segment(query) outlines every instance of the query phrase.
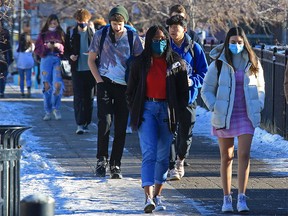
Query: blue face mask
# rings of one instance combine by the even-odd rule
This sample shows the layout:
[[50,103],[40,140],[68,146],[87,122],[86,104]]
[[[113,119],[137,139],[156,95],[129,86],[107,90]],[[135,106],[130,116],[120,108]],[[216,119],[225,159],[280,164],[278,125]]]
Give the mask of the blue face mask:
[[83,29],[84,28],[89,25],[86,23],[78,23],[78,26]]
[[234,54],[238,54],[242,52],[244,48],[244,44],[231,44],[230,42],[229,47],[230,51]]
[[160,55],[161,55],[165,52],[167,45],[167,41],[165,40],[154,40],[156,41],[152,41],[152,49],[153,53]]

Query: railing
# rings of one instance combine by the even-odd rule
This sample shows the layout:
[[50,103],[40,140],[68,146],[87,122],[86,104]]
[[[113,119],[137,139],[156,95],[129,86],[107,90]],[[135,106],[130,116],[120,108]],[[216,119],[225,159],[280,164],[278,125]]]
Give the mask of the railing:
[[[262,112],[262,116],[261,127],[262,128],[273,134],[278,134],[282,136],[286,139],[288,139],[288,106],[285,100],[283,83],[284,81],[284,76],[285,68],[287,64],[288,56],[288,50],[286,50],[285,54],[278,54],[276,48],[272,51],[265,50],[263,45],[261,48],[254,48],[255,53],[259,57],[264,71],[265,85],[265,106]],[[210,50],[216,46],[213,45],[205,45],[205,51],[208,63],[210,64],[212,60],[209,56]],[[205,107],[203,102],[199,96],[197,100],[199,105]]]
[[10,125],[0,125],[0,190],[0,216],[20,216],[20,160],[22,151],[19,142],[20,135],[26,130],[30,128],[30,127]]

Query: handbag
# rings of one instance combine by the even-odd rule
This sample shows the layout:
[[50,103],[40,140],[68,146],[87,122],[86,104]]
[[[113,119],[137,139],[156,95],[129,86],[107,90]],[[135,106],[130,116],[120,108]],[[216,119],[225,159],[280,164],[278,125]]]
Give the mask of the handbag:
[[71,80],[72,78],[71,66],[69,62],[69,60],[61,60],[61,71],[62,79]]

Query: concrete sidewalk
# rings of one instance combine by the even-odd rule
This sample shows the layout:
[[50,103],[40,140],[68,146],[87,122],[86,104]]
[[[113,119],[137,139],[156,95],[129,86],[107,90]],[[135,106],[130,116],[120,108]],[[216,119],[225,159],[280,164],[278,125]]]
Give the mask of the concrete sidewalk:
[[[16,101],[33,105],[31,109],[25,111],[28,117],[30,115],[33,128],[31,130],[33,134],[41,139],[41,143],[45,152],[51,160],[55,160],[68,173],[76,177],[84,177],[95,178],[96,154],[96,141],[97,137],[96,114],[96,108],[94,111],[93,124],[90,128],[91,132],[89,134],[79,135],[75,134],[76,127],[74,119],[73,103],[72,98],[63,98],[62,107],[62,121],[42,121],[43,113],[43,103],[40,91],[34,93],[30,99],[25,99],[19,98],[19,94],[8,86],[5,98],[0,100],[13,102]],[[167,204],[167,211],[160,213],[153,213],[159,215],[221,215],[222,196],[221,181],[219,175],[220,161],[218,148],[209,137],[204,137],[198,134],[194,134],[193,143],[190,156],[187,160],[191,165],[185,169],[186,173],[184,178],[179,181],[168,182],[163,192],[163,195]],[[251,159],[251,173],[248,186],[247,194],[249,198],[248,205],[250,209],[249,215],[288,215],[288,175],[280,175],[270,172],[270,166],[262,161]],[[128,179],[134,179],[140,186],[133,189],[135,193],[143,193],[140,184],[140,177],[141,155],[137,133],[127,134],[125,150],[122,163],[122,168],[124,179],[128,178],[126,183],[130,184]],[[144,194],[143,200],[139,200],[139,211],[133,214],[138,215],[143,213]],[[237,188],[236,176],[237,170],[233,170],[233,187]],[[234,209],[236,206],[236,202],[237,190],[233,189],[234,195]],[[121,199],[121,194],[112,194],[117,199]],[[125,193],[125,187],[122,188],[118,193]],[[235,169],[238,161],[235,160]],[[121,184],[126,181],[118,181]],[[104,209],[101,213],[105,213]],[[238,215],[235,211],[234,215]],[[108,213],[114,213],[110,211]]]

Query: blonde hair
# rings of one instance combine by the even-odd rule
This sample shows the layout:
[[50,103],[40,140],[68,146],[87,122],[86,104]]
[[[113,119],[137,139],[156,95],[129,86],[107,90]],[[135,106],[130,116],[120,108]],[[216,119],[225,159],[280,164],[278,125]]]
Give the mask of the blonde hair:
[[77,20],[81,22],[90,20],[91,18],[91,13],[86,9],[80,8],[82,9],[78,9],[75,13],[73,17]]

